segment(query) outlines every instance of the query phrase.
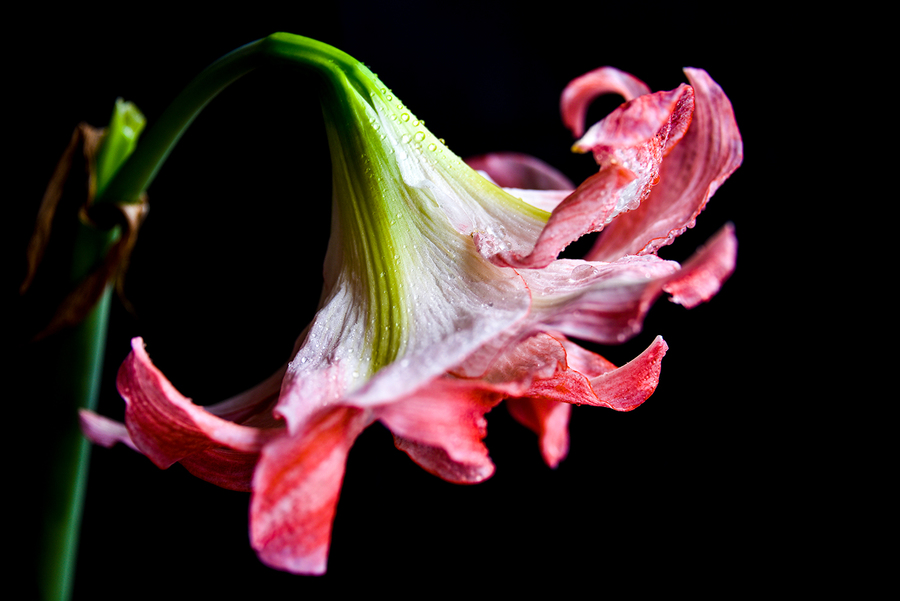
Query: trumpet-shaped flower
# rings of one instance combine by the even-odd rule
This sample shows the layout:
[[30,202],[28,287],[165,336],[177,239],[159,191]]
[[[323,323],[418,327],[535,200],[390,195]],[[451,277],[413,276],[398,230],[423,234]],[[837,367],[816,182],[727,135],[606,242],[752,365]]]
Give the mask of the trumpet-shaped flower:
[[[124,426],[85,411],[82,426],[94,441],[105,444],[123,440],[164,469],[177,461],[195,475],[226,488],[251,491],[250,541],[265,564],[298,573],[324,573],[334,515],[348,452],[361,430],[378,420],[394,434],[395,445],[428,471],[452,482],[472,483],[487,479],[495,470],[484,444],[486,412],[505,399],[513,417],[537,433],[545,462],[554,467],[567,453],[569,407],[576,403],[629,411],[654,392],[666,346],[661,337],[621,368],[567,338],[617,344],[639,332],[647,308],[664,292],[688,308],[712,297],[734,268],[736,242],[730,227],[725,229],[683,266],[657,257],[655,251],[689,227],[710,196],[741,162],[741,142],[729,101],[705,71],[687,69],[690,85],[653,94],[636,78],[606,67],[573,81],[562,96],[563,119],[579,139],[574,149],[594,154],[600,171],[577,187],[536,158],[510,154],[487,155],[464,162],[443,145],[366,67],[340,53],[341,61],[317,61],[333,170],[331,235],[324,267],[324,286],[317,314],[298,340],[289,363],[257,387],[222,403],[202,408],[180,394],[151,361],[140,338],[118,373],[117,386],[127,405]],[[621,93],[627,102],[583,134],[585,107],[597,94]],[[587,232],[602,231],[597,243],[585,260],[556,259],[562,249]]]

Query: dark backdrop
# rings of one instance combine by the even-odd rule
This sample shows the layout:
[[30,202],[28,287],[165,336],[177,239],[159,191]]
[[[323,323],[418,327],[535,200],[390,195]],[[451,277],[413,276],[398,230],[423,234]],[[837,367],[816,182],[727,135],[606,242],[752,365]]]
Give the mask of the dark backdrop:
[[[778,345],[770,293],[779,276],[771,272],[783,231],[771,212],[788,201],[773,184],[789,140],[776,120],[785,95],[785,74],[797,69],[805,57],[784,52],[790,25],[741,5],[713,11],[703,4],[579,7],[560,2],[537,9],[487,3],[431,10],[400,2],[380,6],[344,2],[326,9],[302,7],[266,12],[248,4],[237,15],[192,14],[155,7],[117,12],[81,10],[37,16],[10,39],[13,158],[6,163],[18,193],[7,206],[9,257],[24,246],[34,211],[53,166],[78,121],[104,126],[117,95],[137,103],[152,123],[178,91],[207,64],[237,46],[279,30],[319,38],[366,62],[429,127],[461,156],[504,149],[538,155],[580,182],[595,168],[590,158],[568,153],[572,139],[559,120],[558,96],[569,80],[606,63],[634,73],[656,90],[678,86],[684,65],[705,68],[731,98],[745,143],[745,163],[717,193],[694,227],[660,255],[682,261],[727,221],[734,222],[739,242],[737,272],[712,302],[690,311],[662,300],[651,311],[642,334],[622,346],[600,351],[618,364],[633,358],[660,333],[670,345],[657,392],[639,409],[627,415],[583,406],[572,411],[570,456],[554,471],[542,464],[534,435],[514,423],[501,405],[490,414],[487,444],[498,469],[493,479],[474,487],[454,486],[427,474],[394,448],[389,432],[376,424],[361,436],[350,454],[326,577],[306,579],[261,566],[247,541],[248,494],[225,491],[190,476],[178,465],[164,472],[127,448],[94,448],[75,590],[78,599],[262,595],[347,592],[363,587],[429,594],[428,584],[465,590],[487,577],[492,584],[568,583],[589,576],[597,587],[616,580],[638,588],[662,579],[679,586],[715,586],[719,578],[751,586],[765,582],[757,570],[782,573],[800,534],[769,526],[784,509],[788,473],[774,451],[784,441],[776,369],[789,359],[790,345]],[[320,287],[330,199],[330,169],[320,110],[305,80],[257,72],[226,91],[198,118],[149,190],[151,209],[133,256],[125,288],[136,314],[113,308],[101,412],[119,418],[124,410],[113,380],[131,337],[143,335],[152,358],[183,394],[209,404],[250,387],[280,366],[314,311]],[[26,382],[16,399],[35,406],[30,429],[39,432],[43,400]],[[779,549],[773,560],[761,561],[759,547]],[[590,113],[597,119],[614,105],[601,102]]]

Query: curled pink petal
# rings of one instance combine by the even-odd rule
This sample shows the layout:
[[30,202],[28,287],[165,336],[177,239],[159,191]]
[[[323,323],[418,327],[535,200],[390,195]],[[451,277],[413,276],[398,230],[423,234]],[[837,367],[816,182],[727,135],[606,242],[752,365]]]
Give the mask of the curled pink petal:
[[501,401],[504,396],[477,380],[460,380],[448,377],[439,379],[428,386],[394,402],[375,409],[375,416],[393,432],[398,447],[405,451],[425,469],[449,481],[467,483],[483,480],[493,474],[493,467],[482,441],[488,431],[484,414]]
[[621,95],[627,101],[639,96],[650,93],[650,89],[643,82],[631,75],[612,67],[601,67],[571,81],[562,93],[561,102],[561,112],[563,122],[576,138],[580,138],[584,131],[584,124],[588,107],[593,100],[599,96],[612,93]]
[[[182,396],[151,362],[140,337],[132,340],[132,352],[120,368],[117,380],[119,391],[126,403],[125,424],[134,446],[161,468],[166,468],[179,460],[199,475],[202,471],[205,479],[227,488],[246,490],[259,451],[265,443],[281,433],[283,428],[259,428],[238,424],[213,414]],[[246,404],[243,411],[232,405],[231,410],[246,414],[249,422],[256,410],[255,405],[271,406],[271,392],[268,387],[258,388],[256,396],[243,399]]]
[[660,363],[667,347],[659,336],[646,351],[620,369],[599,355],[563,338],[562,344],[566,350],[568,366],[545,378],[536,379],[522,396],[508,399],[507,407],[513,417],[538,435],[542,456],[549,467],[556,467],[568,452],[568,423],[571,404],[601,406],[623,411],[634,409],[653,393],[658,382]]
[[619,411],[629,411],[634,409],[645,401],[655,390],[658,384],[662,358],[669,347],[659,335],[648,348],[637,357],[621,367],[591,379],[591,385],[597,396],[598,405],[606,406]]
[[656,387],[660,371],[661,361],[668,347],[661,337],[657,337],[649,347],[637,357],[622,367],[614,368],[592,377],[571,369],[557,373],[554,377],[535,381],[524,396],[581,405],[601,406],[621,411],[628,411],[638,406],[652,394]]
[[721,89],[706,72],[698,69],[685,69],[694,91],[695,107],[690,126],[680,143],[672,149],[660,168],[659,181],[648,197],[634,210],[620,215],[608,225],[586,258],[597,261],[612,261],[629,254],[648,254],[667,244],[692,225],[710,197],[742,162],[742,143],[731,104]]
[[576,187],[568,178],[556,169],[539,159],[522,153],[500,152],[466,158],[465,162],[473,169],[485,172],[497,185],[507,188],[517,188],[539,190],[571,190]]
[[515,252],[502,252],[490,258],[495,264],[517,268],[542,268],[549,264],[568,245],[587,233],[600,231],[622,213],[636,208],[649,194],[658,177],[660,166],[666,153],[681,139],[690,122],[693,109],[693,89],[684,84],[675,90],[641,96],[623,105],[593,127],[574,147],[583,151],[591,150],[602,169],[587,180],[556,207],[530,253],[524,256]]
[[735,270],[737,242],[732,225],[728,224],[724,227],[687,261],[680,272],[664,285],[663,290],[671,295],[671,300],[688,308],[692,308],[702,302],[706,302],[718,292],[722,284]]
[[320,412],[299,431],[270,442],[263,450],[253,478],[253,491],[250,510],[250,539],[261,560],[272,567],[300,574],[321,574],[325,572],[333,522],[349,450],[358,435],[371,421],[365,412],[354,408],[338,407]]

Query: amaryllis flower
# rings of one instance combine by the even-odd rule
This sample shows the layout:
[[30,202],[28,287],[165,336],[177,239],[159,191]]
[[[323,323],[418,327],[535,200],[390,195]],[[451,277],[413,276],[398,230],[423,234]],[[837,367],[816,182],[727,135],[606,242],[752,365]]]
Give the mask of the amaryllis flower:
[[[567,454],[569,409],[572,404],[596,405],[627,412],[654,393],[667,345],[659,336],[637,357],[620,368],[568,338],[613,344],[635,336],[650,305],[663,293],[689,308],[713,296],[734,267],[736,242],[728,226],[683,266],[657,257],[655,252],[689,227],[712,194],[741,161],[741,142],[728,99],[704,70],[687,69],[688,85],[653,94],[638,79],[606,67],[573,81],[562,96],[563,119],[578,138],[575,149],[594,154],[600,171],[577,187],[539,160],[515,154],[486,155],[464,163],[437,138],[365,66],[329,47],[328,61],[314,55],[309,61],[324,81],[321,91],[333,168],[331,235],[324,267],[324,285],[317,315],[300,336],[290,361],[272,377],[239,396],[205,408],[191,403],[152,363],[141,338],[135,339],[116,381],[127,406],[124,426],[90,413],[82,414],[85,432],[98,443],[126,442],[164,469],[178,461],[194,475],[228,489],[251,491],[250,542],[267,565],[298,573],[323,574],[348,451],[361,431],[378,420],[393,433],[395,445],[428,471],[451,482],[472,483],[486,479],[495,471],[484,445],[487,412],[504,399],[515,418],[537,433],[544,460],[553,467]],[[583,134],[584,109],[596,95],[619,93],[628,101]],[[556,259],[560,252],[580,235],[603,230],[587,259]]]

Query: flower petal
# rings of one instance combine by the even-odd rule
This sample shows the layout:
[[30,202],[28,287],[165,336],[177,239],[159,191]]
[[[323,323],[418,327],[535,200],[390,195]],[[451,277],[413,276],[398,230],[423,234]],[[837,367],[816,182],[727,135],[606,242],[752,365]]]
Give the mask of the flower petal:
[[541,190],[571,190],[576,187],[568,178],[556,169],[539,159],[522,153],[504,152],[499,152],[466,158],[465,162],[472,168],[485,173],[498,185],[505,188],[515,188]]
[[271,567],[301,574],[321,574],[325,572],[333,522],[349,450],[356,438],[371,421],[366,412],[352,408],[336,407],[318,413],[304,424],[300,432],[282,437],[267,444],[263,450],[253,478],[253,491],[250,510],[250,542],[262,561]]
[[707,301],[718,292],[722,284],[735,270],[737,242],[732,225],[727,224],[688,260],[678,274],[664,285],[663,290],[671,295],[671,300],[688,308],[692,308],[702,302]]
[[[249,476],[256,462],[258,452],[266,442],[279,435],[284,430],[267,417],[268,428],[263,428],[241,425],[218,416],[184,398],[151,362],[140,337],[132,340],[132,352],[120,368],[117,380],[118,389],[126,403],[125,421],[128,433],[136,448],[163,469],[179,461],[195,474],[218,485],[238,490],[249,490]],[[270,378],[248,395],[242,395],[243,406],[233,402],[222,403],[217,410],[246,416],[248,423],[260,411],[271,406],[278,389]]]
[[584,131],[584,124],[588,107],[593,100],[601,95],[613,93],[621,95],[628,101],[639,96],[650,93],[650,89],[643,82],[631,75],[612,67],[601,67],[571,81],[564,90],[561,99],[561,112],[563,122],[576,138],[580,138]]
[[510,398],[505,403],[508,410],[514,419],[534,432],[538,435],[542,458],[549,467],[554,468],[566,457],[569,447],[568,424],[572,405],[543,398],[523,397],[525,398]]
[[648,254],[669,243],[692,224],[715,191],[742,162],[742,143],[731,104],[721,89],[706,72],[698,69],[684,70],[694,90],[695,108],[690,127],[679,144],[675,146],[662,164],[659,175],[659,183],[637,209],[621,215],[607,227],[587,256],[589,260],[612,261],[628,254]]
[[[662,358],[668,348],[662,337],[657,337],[645,351],[622,367],[610,369],[591,378],[573,369],[558,372],[554,377],[535,381],[532,386],[524,396],[581,405],[601,406],[621,411],[628,411],[638,406],[652,394],[658,382]],[[569,341],[568,347],[576,346]]]
[[635,209],[649,194],[658,177],[660,166],[666,153],[681,139],[690,122],[693,109],[693,90],[684,84],[675,90],[643,95],[622,105],[599,123],[595,124],[572,149],[592,152],[601,168],[599,173],[588,179],[556,207],[530,253],[526,255],[512,251],[499,253],[495,256],[482,252],[496,264],[518,268],[541,268],[550,263],[569,244],[585,234],[601,230],[623,212]]
[[132,441],[124,424],[97,414],[90,410],[82,409],[78,411],[81,429],[85,436],[93,442],[108,448],[120,442],[137,451],[139,450]]
[[653,393],[658,382],[661,360],[668,348],[659,336],[643,353],[619,369],[601,356],[565,339],[561,341],[567,353],[567,368],[557,371],[551,377],[536,379],[523,395],[506,401],[507,407],[513,417],[538,435],[542,456],[549,466],[555,468],[568,452],[568,423],[571,404],[602,406],[621,411],[628,411],[638,406]]
[[482,442],[486,434],[487,423],[483,415],[502,400],[503,394],[476,380],[461,380],[450,377],[444,377],[413,393],[375,410],[375,415],[394,433],[396,446],[407,453],[426,470],[451,482],[470,483],[481,481],[493,475],[494,467]]
[[658,383],[662,359],[669,347],[661,337],[657,336],[648,348],[637,357],[618,369],[605,373],[589,380],[598,400],[598,405],[609,407],[618,411],[631,411],[644,402],[655,390]]
[[519,270],[532,292],[532,318],[545,330],[558,331],[568,336],[605,344],[614,344],[623,342],[640,331],[645,314],[662,291],[662,287],[680,268],[677,262],[663,260],[651,255],[643,257],[625,257],[614,263],[589,262],[577,260],[559,260],[540,270]]

